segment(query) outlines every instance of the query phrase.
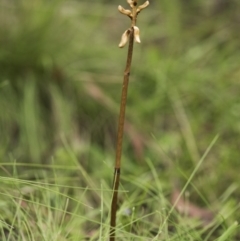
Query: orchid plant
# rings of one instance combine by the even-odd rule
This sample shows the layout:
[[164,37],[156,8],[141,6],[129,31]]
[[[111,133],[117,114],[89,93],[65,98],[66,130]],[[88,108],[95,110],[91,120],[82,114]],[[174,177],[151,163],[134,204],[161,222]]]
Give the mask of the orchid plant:
[[126,0],[130,6],[131,10],[125,9],[119,5],[118,10],[123,14],[128,16],[131,20],[131,27],[126,30],[123,34],[120,41],[119,46],[121,48],[125,46],[129,42],[128,52],[127,56],[126,67],[124,73],[123,83],[119,117],[117,137],[116,155],[115,164],[115,168],[113,182],[113,194],[111,206],[110,229],[110,241],[115,241],[116,227],[116,219],[118,196],[118,191],[120,180],[121,159],[122,149],[123,134],[125,117],[125,113],[127,98],[127,93],[130,73],[133,51],[133,45],[134,41],[140,44],[140,29],[136,26],[137,18],[138,14],[145,8],[149,5],[149,1],[147,1],[143,4],[138,6],[138,0]]

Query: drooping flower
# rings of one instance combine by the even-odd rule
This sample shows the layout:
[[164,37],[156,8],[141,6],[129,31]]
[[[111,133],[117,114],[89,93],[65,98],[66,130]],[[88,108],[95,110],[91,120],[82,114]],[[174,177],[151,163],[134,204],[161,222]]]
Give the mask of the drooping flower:
[[128,41],[130,34],[130,30],[128,30],[130,29],[126,30],[123,34],[121,38],[121,40],[119,44],[120,49],[121,48],[125,46]]
[[136,26],[132,27],[134,28],[134,41],[138,43],[141,43],[140,38],[140,31],[138,27]]

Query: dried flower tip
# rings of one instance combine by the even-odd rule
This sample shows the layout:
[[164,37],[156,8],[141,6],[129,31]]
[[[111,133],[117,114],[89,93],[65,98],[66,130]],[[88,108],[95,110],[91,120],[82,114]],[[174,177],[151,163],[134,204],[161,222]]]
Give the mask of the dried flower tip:
[[131,16],[131,11],[123,8],[123,7],[119,5],[118,8],[119,11],[123,14],[129,16]]
[[127,0],[127,1],[131,8],[133,8],[134,4],[133,6],[133,0]]
[[141,43],[140,38],[140,31],[138,27],[136,26],[132,27],[134,28],[134,41],[138,43]]
[[137,13],[139,13],[142,9],[146,8],[149,4],[149,1],[146,1],[144,4],[140,5],[137,9]]
[[128,41],[130,33],[129,29],[128,31],[127,29],[123,34],[121,38],[121,40],[119,44],[120,49],[121,48],[125,46]]

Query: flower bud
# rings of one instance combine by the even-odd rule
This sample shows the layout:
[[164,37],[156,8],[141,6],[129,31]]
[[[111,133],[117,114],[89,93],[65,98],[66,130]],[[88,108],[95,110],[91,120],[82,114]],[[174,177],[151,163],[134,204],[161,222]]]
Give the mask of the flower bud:
[[127,1],[131,8],[133,8],[134,4],[133,6],[133,0],[127,0]]
[[141,43],[140,38],[140,31],[138,27],[136,26],[132,27],[134,28],[134,41],[138,43]]
[[146,8],[149,4],[149,1],[146,1],[144,4],[140,5],[137,9],[137,13],[139,13],[142,9]]
[[121,38],[121,40],[119,44],[120,49],[121,48],[125,46],[128,41],[130,33],[129,29],[128,31],[127,29],[123,34]]
[[123,7],[119,5],[118,8],[118,9],[121,13],[125,15],[130,16],[132,15],[131,11],[123,8]]

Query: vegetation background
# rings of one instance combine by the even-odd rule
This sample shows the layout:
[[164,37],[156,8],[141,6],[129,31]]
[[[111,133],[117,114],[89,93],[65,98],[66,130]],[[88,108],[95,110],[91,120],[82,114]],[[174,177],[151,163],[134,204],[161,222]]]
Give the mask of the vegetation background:
[[[111,198],[111,187],[115,154],[116,133],[122,81],[127,49],[117,48],[121,35],[131,22],[117,11],[117,5],[128,6],[125,0],[78,1],[70,0],[0,0],[0,181],[0,240],[107,240],[109,225],[109,209]],[[239,213],[240,107],[239,89],[240,64],[240,0],[234,0],[160,0],[150,2],[150,6],[138,16],[138,26],[141,31],[141,45],[135,45],[129,92],[122,163],[122,182],[118,220],[118,235],[120,240],[240,240],[239,227],[236,222],[240,217]],[[190,210],[181,212],[181,204],[174,205],[176,193],[183,192],[179,202]]]

